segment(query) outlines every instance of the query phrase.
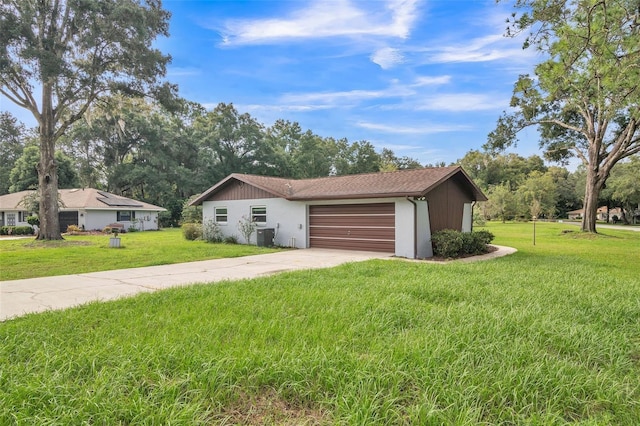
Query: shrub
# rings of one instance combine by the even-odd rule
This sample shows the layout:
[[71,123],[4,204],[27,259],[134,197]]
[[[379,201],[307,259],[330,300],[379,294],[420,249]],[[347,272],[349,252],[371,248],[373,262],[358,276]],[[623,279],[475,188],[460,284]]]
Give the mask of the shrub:
[[182,231],[183,235],[186,239],[191,241],[203,238],[202,237],[202,225],[197,223],[186,223],[182,225]]
[[10,227],[8,226],[1,226],[0,229],[0,235],[10,235]]
[[40,224],[40,222],[38,216],[34,215],[26,217],[26,220],[29,225],[35,226],[39,226]]
[[9,235],[33,235],[35,231],[31,226],[18,226],[14,227],[10,227]]
[[243,236],[245,240],[246,244],[250,244],[251,237],[256,230],[257,226],[255,222],[249,218],[244,215],[238,223],[237,227]]
[[74,234],[79,232],[82,230],[76,225],[68,225],[66,232],[70,234]]
[[232,235],[224,238],[224,243],[229,244],[238,244],[238,238],[236,235]]
[[461,232],[449,229],[445,229],[437,232],[432,235],[432,239],[434,255],[440,257],[449,258],[458,257],[462,251],[464,242]]
[[224,236],[218,224],[214,220],[210,219],[205,221],[202,225],[202,237],[206,242],[213,243],[218,243],[223,242]]
[[447,229],[433,233],[432,239],[434,254],[435,256],[447,258],[453,258],[465,255],[473,255],[485,253],[487,250],[487,246],[493,240],[494,236],[491,232],[484,230],[476,231],[469,233],[465,233],[458,231]]
[[112,230],[112,228],[108,226],[104,228],[103,228],[102,232],[106,234],[110,234]]
[[495,237],[490,231],[486,230],[480,230],[478,231],[473,231],[473,235],[475,236],[483,242],[483,244],[487,245],[491,243]]
[[132,225],[127,228],[127,232],[136,232],[139,230],[133,225]]

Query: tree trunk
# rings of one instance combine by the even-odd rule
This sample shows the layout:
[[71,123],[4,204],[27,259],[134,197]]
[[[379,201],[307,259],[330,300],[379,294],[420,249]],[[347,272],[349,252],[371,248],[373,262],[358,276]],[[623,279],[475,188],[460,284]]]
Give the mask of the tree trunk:
[[596,226],[598,203],[600,193],[604,182],[599,177],[597,172],[590,167],[588,168],[585,191],[584,204],[583,208],[584,212],[582,222],[582,231],[592,233],[596,233]]
[[62,239],[59,226],[58,205],[58,182],[57,169],[53,152],[54,150],[52,141],[43,141],[41,135],[41,142],[40,146],[41,152],[38,166],[39,194],[40,203],[39,208],[39,214],[40,226],[38,236],[38,240],[57,240]]
[[37,240],[58,240],[62,239],[59,223],[58,192],[58,177],[55,159],[54,121],[52,103],[52,85],[44,83],[42,91],[43,107],[42,117],[39,130],[40,134],[40,161],[37,165],[39,186],[38,188],[39,198],[39,214],[40,226]]

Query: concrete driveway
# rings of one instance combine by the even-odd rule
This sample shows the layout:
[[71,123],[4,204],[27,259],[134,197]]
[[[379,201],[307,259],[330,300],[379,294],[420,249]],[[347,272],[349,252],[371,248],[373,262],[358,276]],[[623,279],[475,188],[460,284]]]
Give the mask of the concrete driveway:
[[[328,268],[351,262],[358,262],[373,259],[392,258],[391,254],[383,253],[320,249],[300,249],[260,255],[185,263],[60,276],[47,277],[0,282],[0,321],[30,313],[67,308],[93,301],[103,301],[184,285],[261,277],[281,272],[306,269]],[[497,250],[486,254],[458,260],[453,262],[469,262],[487,260],[515,253],[513,248],[493,245]]]
[[111,300],[140,293],[196,283],[203,283],[259,277],[286,271],[332,267],[345,263],[363,261],[376,258],[389,258],[390,254],[381,253],[319,249],[304,249],[235,258],[219,259],[167,265],[38,278],[0,282],[0,321],[25,314],[55,309],[61,309],[99,300]]

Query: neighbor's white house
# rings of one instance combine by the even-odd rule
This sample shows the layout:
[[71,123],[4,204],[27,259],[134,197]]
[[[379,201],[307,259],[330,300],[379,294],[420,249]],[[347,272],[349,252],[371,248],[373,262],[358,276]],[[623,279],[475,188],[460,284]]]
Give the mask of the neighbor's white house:
[[[64,233],[69,225],[76,225],[82,229],[89,230],[101,230],[112,223],[121,223],[125,230],[133,226],[139,230],[158,230],[158,213],[167,210],[158,206],[91,188],[82,189],[60,189],[59,193],[62,206],[59,213],[60,231]],[[23,201],[25,197],[36,192],[32,190],[8,194],[0,196],[0,226],[21,226],[28,225],[26,218],[33,213],[26,210]]]
[[[456,166],[296,180],[292,179],[240,174],[232,174],[216,184],[192,201],[191,205],[202,205],[203,221],[214,220],[225,236],[241,236],[237,226],[240,220],[249,219],[255,222],[263,236],[267,235],[277,245],[301,248],[313,247],[386,252],[409,258],[427,258],[433,256],[431,234],[439,230],[452,229],[468,232],[472,230],[473,205],[477,201],[487,201],[486,197],[461,167]],[[258,242],[259,235],[253,235],[252,240]]]

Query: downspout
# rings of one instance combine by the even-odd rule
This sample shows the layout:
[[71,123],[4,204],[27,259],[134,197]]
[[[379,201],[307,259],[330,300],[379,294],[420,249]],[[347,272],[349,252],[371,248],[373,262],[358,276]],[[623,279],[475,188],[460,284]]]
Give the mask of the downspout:
[[471,225],[470,229],[472,233],[473,231],[473,226],[474,208],[477,202],[477,201],[473,200],[471,204]]
[[414,222],[413,226],[414,240],[414,254],[413,259],[417,258],[417,203],[411,199],[407,196],[406,195],[406,200],[413,204],[414,208]]

